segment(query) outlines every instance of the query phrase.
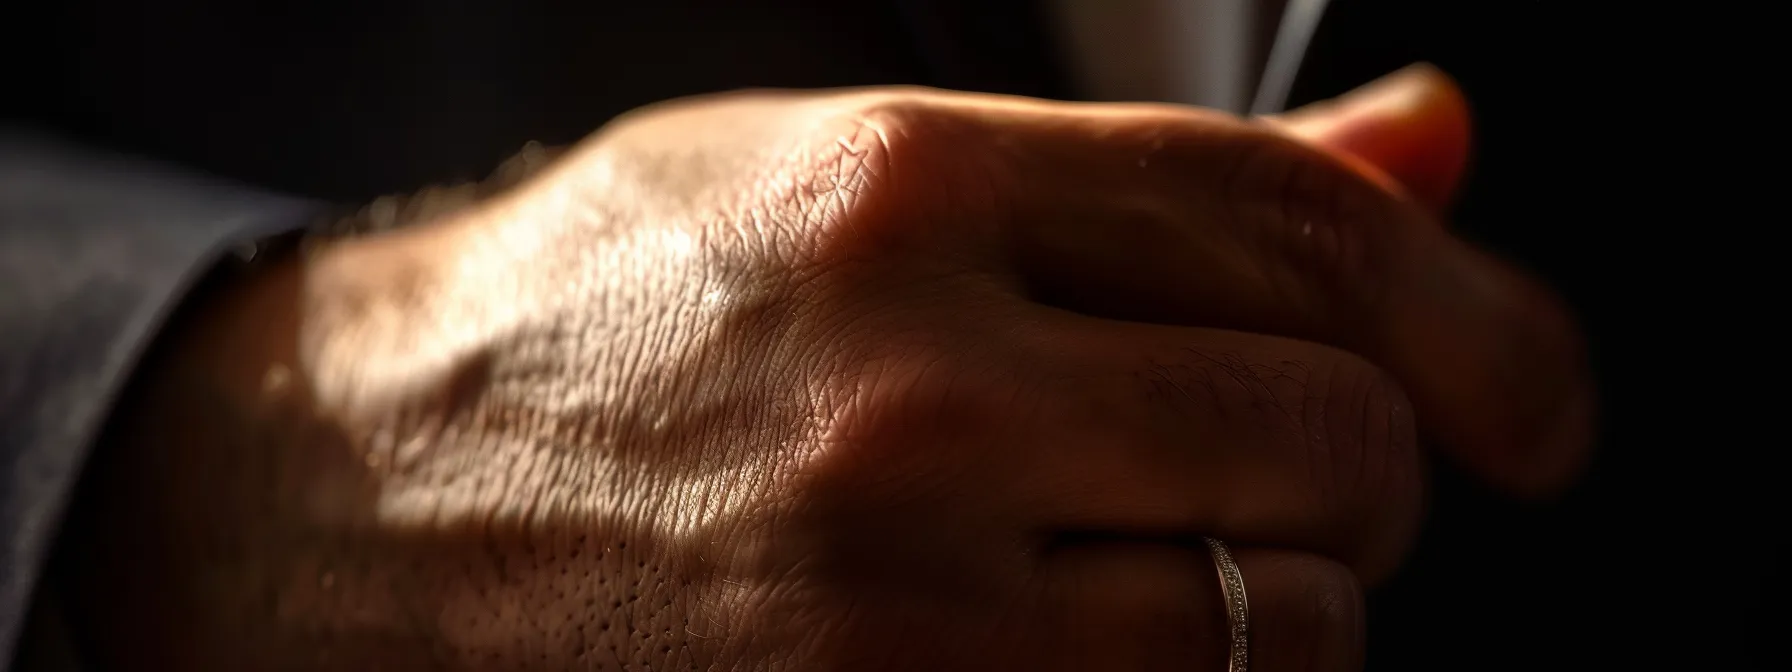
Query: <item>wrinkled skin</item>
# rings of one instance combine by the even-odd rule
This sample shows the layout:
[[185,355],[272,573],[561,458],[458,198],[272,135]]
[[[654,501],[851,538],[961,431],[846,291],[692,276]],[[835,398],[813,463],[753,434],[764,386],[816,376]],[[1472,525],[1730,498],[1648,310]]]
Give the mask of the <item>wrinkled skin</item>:
[[1544,494],[1565,484],[1586,452],[1589,398],[1574,328],[1544,289],[1453,239],[1433,215],[1460,167],[1466,117],[1441,76],[1418,70],[1395,87],[1448,108],[1421,112],[1363,98],[1272,122],[1157,105],[1076,105],[912,89],[736,94],[662,104],[617,120],[521,187],[449,218],[316,250],[208,302],[151,365],[88,491],[70,561],[84,568],[76,602],[86,638],[130,669],[857,670],[1224,670],[1225,625],[1214,567],[1196,540],[1206,534],[1232,542],[1250,591],[1253,670],[1355,670],[1361,667],[1361,586],[1388,576],[1410,544],[1422,512],[1421,432],[1466,466],[1518,494]]

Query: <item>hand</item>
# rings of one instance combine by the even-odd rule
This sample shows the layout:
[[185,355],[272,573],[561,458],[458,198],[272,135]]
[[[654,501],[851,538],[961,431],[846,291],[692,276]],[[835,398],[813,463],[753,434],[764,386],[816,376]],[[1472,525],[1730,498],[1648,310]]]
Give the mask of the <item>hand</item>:
[[[80,548],[91,565],[123,567],[84,580],[89,625],[110,652],[163,669],[1224,669],[1224,621],[1214,568],[1196,541],[1205,534],[1233,543],[1251,597],[1253,670],[1350,670],[1361,666],[1360,584],[1386,576],[1413,539],[1423,494],[1419,430],[1492,482],[1529,494],[1560,487],[1586,453],[1589,397],[1578,337],[1557,303],[1540,286],[1451,238],[1428,207],[1446,199],[1467,135],[1459,98],[1439,75],[1422,71],[1332,108],[1267,123],[1163,105],[1081,105],[911,89],[721,95],[659,105],[619,119],[519,189],[438,222],[330,246],[218,301],[165,359],[131,411],[99,477]],[[1412,157],[1416,145],[1457,158]]]

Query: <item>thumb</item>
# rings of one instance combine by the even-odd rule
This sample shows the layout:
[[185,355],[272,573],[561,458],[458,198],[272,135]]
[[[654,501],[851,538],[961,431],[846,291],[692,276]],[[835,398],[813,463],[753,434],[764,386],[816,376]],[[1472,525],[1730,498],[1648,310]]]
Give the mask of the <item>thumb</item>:
[[1268,120],[1295,136],[1331,151],[1378,181],[1389,183],[1436,210],[1447,209],[1465,171],[1470,143],[1469,108],[1461,91],[1449,76],[1429,64],[1417,64],[1392,73],[1333,100],[1308,105]]

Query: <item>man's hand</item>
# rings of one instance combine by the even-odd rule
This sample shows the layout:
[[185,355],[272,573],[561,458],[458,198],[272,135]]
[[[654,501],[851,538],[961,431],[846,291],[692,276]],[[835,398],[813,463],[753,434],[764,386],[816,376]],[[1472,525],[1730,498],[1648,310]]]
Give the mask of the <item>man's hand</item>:
[[[1387,576],[1411,542],[1422,510],[1420,431],[1495,483],[1529,494],[1562,486],[1586,452],[1590,399],[1576,330],[1544,288],[1453,239],[1432,213],[1461,167],[1415,156],[1415,132],[1460,161],[1466,125],[1459,99],[1438,74],[1417,72],[1380,94],[1270,123],[1163,105],[1082,105],[912,89],[733,94],[661,104],[618,120],[512,193],[426,226],[336,244],[222,299],[166,360],[128,417],[99,478],[80,548],[90,563],[120,567],[85,584],[96,643],[158,669],[850,670],[867,669],[1224,669],[1225,623],[1214,567],[1197,541],[1204,534],[1232,542],[1250,595],[1253,671],[1358,669],[1361,663],[1361,583]],[[1364,110],[1415,90],[1454,104]]]

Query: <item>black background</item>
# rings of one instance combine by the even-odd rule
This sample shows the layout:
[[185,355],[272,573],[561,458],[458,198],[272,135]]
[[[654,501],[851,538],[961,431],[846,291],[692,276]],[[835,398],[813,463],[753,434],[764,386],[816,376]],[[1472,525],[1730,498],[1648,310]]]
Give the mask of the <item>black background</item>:
[[1371,669],[1765,669],[1786,667],[1779,610],[1785,603],[1783,517],[1773,510],[1777,362],[1759,319],[1780,307],[1765,290],[1775,272],[1759,265],[1748,223],[1755,193],[1745,147],[1770,140],[1752,136],[1718,101],[1748,99],[1760,79],[1737,91],[1731,73],[1753,66],[1710,42],[1749,39],[1736,26],[1746,14],[1722,3],[1665,7],[1584,3],[1334,0],[1297,84],[1293,104],[1323,98],[1406,63],[1431,60],[1461,80],[1477,119],[1474,166],[1453,222],[1465,235],[1538,271],[1569,298],[1588,332],[1603,402],[1600,449],[1586,481],[1557,503],[1523,507],[1479,491],[1443,467],[1431,525],[1408,571],[1372,599]]

